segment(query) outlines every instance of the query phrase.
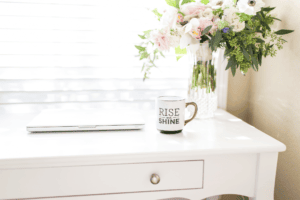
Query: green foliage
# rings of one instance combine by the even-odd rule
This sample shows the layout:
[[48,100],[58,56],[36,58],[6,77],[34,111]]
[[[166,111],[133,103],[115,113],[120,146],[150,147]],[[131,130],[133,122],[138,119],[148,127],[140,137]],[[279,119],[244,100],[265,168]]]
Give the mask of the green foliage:
[[149,31],[144,31],[144,34],[139,36],[143,41],[141,45],[135,45],[136,49],[138,49],[139,53],[139,56],[140,60],[145,60],[143,65],[142,68],[142,72],[144,73],[144,77],[143,80],[148,79],[151,72],[150,72],[153,67],[157,67],[156,66],[154,63],[160,56],[163,57],[164,57],[163,53],[157,49],[153,49],[155,50],[152,52],[148,52],[150,51],[146,48],[150,45],[154,46],[154,43],[150,41],[150,34],[152,30],[147,30]]
[[143,35],[138,35],[141,39],[145,39],[147,38]]
[[222,31],[219,29],[217,30],[215,35],[211,37],[210,44],[209,44],[211,49],[213,50],[211,51],[215,51],[220,45],[220,43],[222,39]]
[[209,0],[201,0],[201,3],[205,4],[205,5],[209,3]]
[[288,34],[294,32],[294,30],[290,30],[282,29],[276,32],[274,33],[278,35],[283,35]]
[[[231,30],[227,33],[222,33],[222,40],[217,39],[217,43],[215,40],[218,33],[211,39],[215,41],[211,44],[212,51],[219,47],[225,47],[225,57],[229,58],[226,70],[230,69],[234,77],[238,68],[245,75],[248,71],[250,67],[257,72],[262,64],[262,58],[269,56],[275,56],[278,48],[278,51],[284,47],[282,46],[286,41],[280,36],[286,34],[293,32],[292,30],[280,30],[276,32],[272,31],[270,27],[276,19],[269,14],[274,8],[266,7],[268,8],[264,8],[254,16],[238,13],[241,22],[245,22],[245,29],[240,32],[234,32]],[[223,28],[223,26],[218,26],[219,28]]]
[[218,9],[214,10],[213,13],[215,16],[219,16],[221,20],[224,13],[223,9],[221,8]]
[[180,0],[175,0],[176,4],[176,8],[180,9],[178,8],[180,8],[179,2],[180,4]]
[[141,52],[141,51],[145,51],[146,47],[139,46],[135,45],[136,48]]
[[211,30],[212,26],[211,24],[210,26],[208,26],[203,30],[202,35],[205,35],[206,34]]
[[176,59],[177,61],[181,58],[182,58],[184,54],[188,54],[187,53],[186,47],[185,49],[181,49],[179,45],[178,47],[175,48]]
[[273,17],[274,20],[282,21],[280,19]]
[[179,5],[180,0],[165,0],[167,4],[176,8],[177,8],[181,7]]
[[185,3],[195,2],[195,0],[183,0],[181,4],[182,5],[187,4]]
[[140,53],[140,60],[148,58],[149,54],[145,51],[144,51]]
[[167,4],[171,6],[176,7],[176,1],[174,0],[165,0]]
[[261,11],[269,12],[275,9],[277,7],[265,7],[261,9],[263,10]]
[[155,9],[151,11],[158,17],[158,20],[159,22],[162,16],[162,14],[157,11],[159,10]]
[[176,56],[176,60],[178,61],[181,57],[182,59],[182,56]]
[[217,25],[218,25],[218,28],[221,29],[222,29],[229,26],[228,22],[226,21],[220,20]]
[[185,49],[181,49],[179,45],[178,47],[175,48],[175,54],[180,55],[187,54],[187,51],[185,47]]
[[244,13],[236,13],[240,18],[240,22],[249,21],[250,21],[253,16],[252,15],[248,15]]
[[[241,23],[245,23],[245,29],[239,32],[233,31],[234,26],[229,26],[228,22],[221,20],[217,23],[218,28],[215,33],[209,33],[213,26],[209,26],[202,30],[200,43],[209,42],[209,46],[213,52],[220,48],[225,47],[224,56],[229,59],[225,70],[230,69],[234,77],[238,69],[245,75],[251,67],[254,71],[258,71],[260,66],[261,66],[263,57],[272,56],[272,57],[276,55],[277,51],[283,48],[283,44],[288,42],[282,38],[282,35],[288,34],[294,31],[284,29],[277,31],[273,31],[271,28],[275,20],[281,21],[273,16],[269,13],[276,8],[266,7],[253,16],[242,13],[237,13],[238,16]],[[157,49],[150,53],[148,47],[155,44],[150,39],[150,34],[152,30],[147,31],[144,31],[143,35],[137,35],[143,40],[143,44],[134,46],[139,50],[139,59],[145,61],[142,68],[142,72],[144,72],[144,80],[148,78],[152,68],[155,67],[154,61],[160,57],[164,57],[163,53]],[[204,87],[208,90],[215,90],[215,71],[212,64],[208,67],[199,63],[194,66],[193,79],[194,77],[193,83],[194,87]],[[175,48],[176,58],[178,60],[185,54],[187,53],[186,49],[180,49],[179,46]],[[167,4],[176,8],[180,8],[180,0],[166,0]],[[214,15],[221,19],[224,14],[222,8],[213,11]],[[163,16],[156,9],[152,11],[159,19]],[[183,0],[181,5],[192,2],[196,2],[193,0]],[[202,3],[207,4],[210,0],[201,0]],[[171,35],[176,34],[174,29],[170,30]],[[206,80],[211,80],[207,82],[202,82]],[[228,28],[225,32],[224,28]]]
[[180,11],[178,11],[178,14],[181,14],[184,18],[185,14]]

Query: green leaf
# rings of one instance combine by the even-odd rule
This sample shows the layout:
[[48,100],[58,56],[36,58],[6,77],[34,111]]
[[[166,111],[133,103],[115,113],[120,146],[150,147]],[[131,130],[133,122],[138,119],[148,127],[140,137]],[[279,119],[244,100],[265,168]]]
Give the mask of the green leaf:
[[276,7],[265,7],[260,10],[268,12],[274,10]]
[[159,13],[157,9],[152,10],[152,12],[158,17],[158,21],[160,21],[160,20],[163,15],[160,13]]
[[258,70],[258,64],[257,57],[256,59],[253,55],[252,60],[252,61],[255,66],[256,70]]
[[146,30],[148,31],[144,31],[145,37],[149,37],[152,30]]
[[145,65],[145,63],[144,63],[141,71],[144,71]]
[[234,64],[232,67],[231,65],[231,70],[233,77],[235,76],[236,72],[236,66]]
[[209,46],[210,46],[212,51],[214,51],[214,42],[215,36],[211,37],[211,40],[209,42]]
[[245,26],[247,29],[251,29],[251,28],[246,22]]
[[236,13],[239,17],[239,21],[241,22],[246,21],[250,21],[253,16],[251,15],[250,15],[243,13]]
[[263,39],[259,38],[255,38],[258,43],[265,43],[265,41]]
[[145,51],[146,49],[146,47],[139,46],[135,45],[136,48],[140,51]]
[[225,70],[229,70],[227,69],[232,68],[230,67],[234,65],[235,66],[236,65],[236,61],[235,56],[231,56],[228,62],[227,66]]
[[142,35],[137,35],[142,39],[146,39],[146,37]]
[[280,19],[273,17],[271,17],[275,20],[282,21]]
[[259,12],[256,16],[258,17],[260,21],[263,21],[261,16]]
[[249,54],[244,47],[245,46],[242,46],[242,50],[245,57],[249,62],[250,60],[250,55]]
[[215,49],[219,44],[222,39],[222,35],[221,30],[217,30],[216,34],[214,38],[213,44],[213,48],[215,51]]
[[160,55],[165,58],[165,57],[161,51],[158,53],[162,54]]
[[181,5],[192,2],[195,2],[195,0],[183,0],[181,4]]
[[178,14],[181,14],[184,18],[185,14],[179,11],[178,10]]
[[181,57],[182,59],[182,56],[176,56],[176,60],[178,61]]
[[200,43],[204,43],[204,42],[209,40],[209,39],[206,35],[202,35],[201,38]]
[[262,55],[263,53],[261,48],[259,50],[258,59],[258,63],[261,67],[262,63]]
[[251,45],[249,45],[248,47],[248,51],[250,54],[252,58],[253,55],[253,51]]
[[180,0],[175,0],[176,2],[176,8],[180,9],[178,8],[180,8],[179,2],[180,4]]
[[254,31],[251,30],[243,30],[244,33],[250,34]]
[[227,48],[225,48],[224,56],[225,54],[225,56],[229,56],[229,55],[232,50]]
[[235,76],[237,63],[236,60],[235,56],[231,56],[228,62],[226,69],[227,71],[230,67],[231,69],[232,75]]
[[283,35],[288,34],[294,32],[294,30],[280,29],[282,30],[280,30],[276,32],[274,33],[278,35]]
[[268,24],[263,21],[261,21],[261,23],[265,28],[266,26],[267,30],[271,31],[271,29]]
[[275,45],[273,44],[271,45],[266,45],[266,49],[264,57],[265,56],[266,58],[268,51],[269,53],[269,50]]
[[147,52],[143,52],[140,57],[140,60],[147,58],[148,58],[149,54]]
[[204,32],[200,33],[203,35],[207,33],[211,30],[212,26],[212,25],[208,26],[202,31]]
[[176,8],[176,1],[174,0],[165,0],[167,4]]
[[265,15],[263,11],[259,12],[261,13],[263,19],[265,19]]
[[201,0],[201,4],[202,3],[206,5],[209,3],[209,0]]
[[185,47],[185,49],[181,49],[179,45],[178,47],[175,48],[175,54],[182,55],[183,54],[187,54],[187,51]]

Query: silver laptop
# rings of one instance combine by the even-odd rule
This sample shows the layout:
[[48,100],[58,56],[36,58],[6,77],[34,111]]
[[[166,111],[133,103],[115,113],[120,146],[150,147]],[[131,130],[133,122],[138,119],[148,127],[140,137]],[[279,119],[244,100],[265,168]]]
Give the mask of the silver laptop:
[[27,130],[30,132],[67,131],[79,131],[102,130],[127,130],[142,129],[145,123],[142,114],[136,111],[124,110],[73,110],[46,110],[41,113],[35,118],[27,126]]

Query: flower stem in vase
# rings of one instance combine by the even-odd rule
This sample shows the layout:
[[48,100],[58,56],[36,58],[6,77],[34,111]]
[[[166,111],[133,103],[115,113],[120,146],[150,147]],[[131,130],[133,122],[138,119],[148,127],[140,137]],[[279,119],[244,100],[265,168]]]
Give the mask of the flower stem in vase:
[[[213,113],[217,108],[217,96],[215,92],[216,90],[216,75],[217,75],[215,67],[212,61],[212,57],[199,57],[195,55],[190,55],[194,62],[193,64],[188,91],[188,100],[191,101],[196,102],[198,106],[198,112],[197,119],[204,119],[213,117]],[[204,54],[211,53],[211,51],[205,51],[205,48],[203,48]],[[193,113],[192,109],[194,108],[189,108],[191,114]]]

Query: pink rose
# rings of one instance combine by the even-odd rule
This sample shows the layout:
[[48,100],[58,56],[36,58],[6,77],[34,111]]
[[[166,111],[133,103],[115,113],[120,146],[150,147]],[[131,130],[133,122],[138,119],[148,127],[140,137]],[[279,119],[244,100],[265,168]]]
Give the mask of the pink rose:
[[156,32],[152,32],[152,35],[151,36],[153,40],[155,45],[157,46],[160,51],[166,51],[170,49],[170,41],[166,33],[167,32],[162,32],[158,31]]
[[[202,32],[206,27],[207,27],[211,25],[216,26],[212,21],[206,18],[201,18],[199,19],[200,25],[199,27]],[[212,33],[213,28],[210,30],[210,33]]]
[[181,8],[181,12],[185,14],[186,15],[198,15],[200,10],[203,11],[206,9],[205,5],[201,3],[197,2],[192,2],[190,3],[184,4]]

